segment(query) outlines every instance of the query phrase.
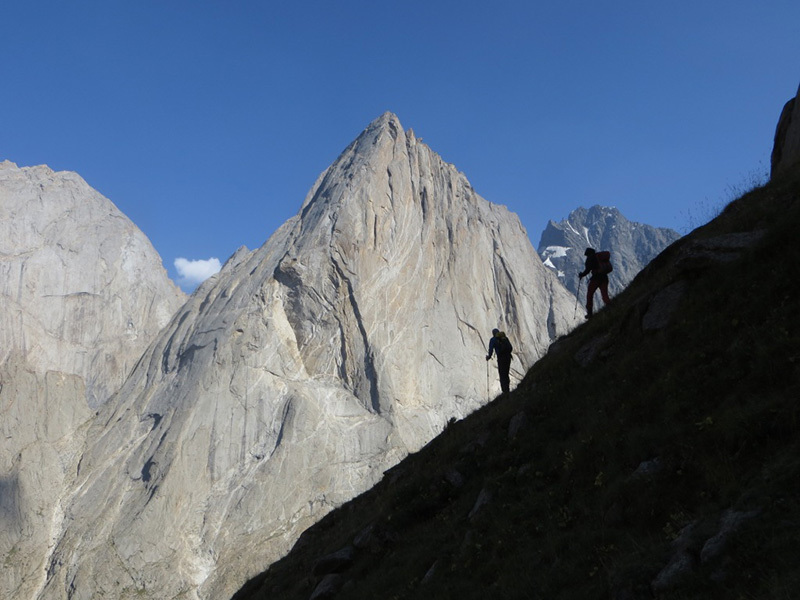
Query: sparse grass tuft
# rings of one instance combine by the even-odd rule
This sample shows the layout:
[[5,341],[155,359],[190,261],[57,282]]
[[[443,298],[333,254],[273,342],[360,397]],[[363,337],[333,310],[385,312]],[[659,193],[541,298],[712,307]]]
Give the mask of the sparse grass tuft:
[[707,198],[698,201],[683,214],[685,225],[682,229],[681,233],[685,234],[706,224],[718,217],[729,204],[753,191],[763,187],[769,182],[769,167],[760,162],[758,167],[750,171],[736,183],[730,183],[725,186],[723,194],[718,199],[714,200]]

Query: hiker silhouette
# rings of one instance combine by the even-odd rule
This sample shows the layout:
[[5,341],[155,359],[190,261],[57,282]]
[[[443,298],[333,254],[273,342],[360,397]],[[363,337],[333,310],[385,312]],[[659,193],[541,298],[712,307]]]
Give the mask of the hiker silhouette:
[[492,357],[493,352],[497,354],[498,362],[498,370],[501,387],[503,393],[508,393],[510,389],[510,381],[509,374],[513,348],[505,333],[495,328],[492,332],[493,335],[489,343],[488,352],[486,359],[488,362]]
[[610,262],[610,253],[607,251],[597,252],[592,248],[586,248],[584,255],[586,256],[585,267],[584,271],[579,273],[579,280],[591,273],[589,284],[588,283],[586,306],[587,311],[586,318],[590,318],[593,313],[593,302],[595,292],[599,289],[605,306],[611,303],[608,294],[608,275],[613,269]]

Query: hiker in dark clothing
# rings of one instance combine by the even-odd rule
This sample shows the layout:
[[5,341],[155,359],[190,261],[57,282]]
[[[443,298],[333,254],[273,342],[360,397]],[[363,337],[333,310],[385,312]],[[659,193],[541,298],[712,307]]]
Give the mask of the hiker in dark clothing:
[[510,381],[509,374],[513,348],[505,333],[497,329],[493,329],[492,333],[493,335],[489,343],[488,352],[486,359],[488,361],[492,358],[492,354],[496,352],[498,360],[498,370],[501,387],[503,393],[508,393],[510,390]]
[[[608,305],[610,301],[608,294],[608,274],[610,271],[610,262],[603,260],[603,266],[598,258],[598,253],[592,248],[586,248],[584,255],[586,256],[585,265],[585,269],[579,275],[579,280],[590,273],[592,274],[588,285],[586,306],[587,312],[586,318],[590,318],[593,313],[593,299],[595,293],[599,288],[604,305]],[[609,255],[606,251],[605,256]]]

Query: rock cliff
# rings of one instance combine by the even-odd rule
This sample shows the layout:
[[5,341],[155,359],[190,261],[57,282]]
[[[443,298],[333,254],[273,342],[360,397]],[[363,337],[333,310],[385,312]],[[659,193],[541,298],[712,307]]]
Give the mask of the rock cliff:
[[97,409],[118,389],[144,351],[186,298],[170,281],[149,241],[115,206],[74,173],[55,172],[44,166],[20,168],[7,161],[0,163],[0,554],[4,566],[0,578],[0,598],[29,598],[45,576],[45,556],[64,520],[62,498],[80,457],[88,424]]
[[257,251],[240,250],[193,295],[149,349],[113,401],[105,404],[87,432],[89,442],[63,508],[69,519],[56,533],[40,598],[224,598],[288,550],[302,531],[335,507],[377,483],[385,470],[426,443],[452,419],[467,415],[498,393],[496,370],[484,360],[491,328],[505,328],[515,345],[512,382],[544,353],[552,340],[574,327],[572,297],[540,260],[515,214],[478,196],[465,177],[386,113],[372,123],[317,180],[299,211]]
[[800,102],[798,98],[800,94],[800,86],[797,95],[786,103],[781,114],[777,125],[771,159],[771,177],[786,172],[800,162]]

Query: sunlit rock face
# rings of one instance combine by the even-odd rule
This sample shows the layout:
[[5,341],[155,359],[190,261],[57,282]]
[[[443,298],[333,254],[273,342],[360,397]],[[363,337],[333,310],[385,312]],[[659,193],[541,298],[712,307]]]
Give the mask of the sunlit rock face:
[[87,434],[88,444],[65,507],[70,522],[59,530],[40,598],[225,598],[289,549],[302,531],[335,507],[375,484],[389,466],[428,442],[451,419],[467,415],[499,392],[496,370],[484,359],[492,327],[505,329],[515,346],[512,382],[543,354],[552,340],[572,328],[574,299],[540,260],[515,214],[478,196],[465,177],[386,113],[372,123],[317,180],[298,213],[256,251],[240,250],[192,296],[145,355],[113,401],[104,405]]
[[185,300],[185,295],[170,281],[158,255],[144,234],[107,199],[93,189],[77,173],[55,172],[45,166],[19,168],[8,160],[0,165],[0,364],[17,352],[38,372],[54,371],[78,375],[86,383],[86,403],[96,409],[119,387],[147,346]]
[[[553,270],[572,293],[578,293],[579,282],[578,273],[584,270],[585,257],[584,252],[587,247],[610,251],[614,271],[609,275],[609,289],[612,294],[618,293],[656,256],[665,248],[680,237],[680,233],[668,228],[658,228],[645,224],[629,221],[615,208],[595,205],[588,209],[581,207],[571,212],[567,218],[559,222],[550,221],[542,233],[538,247],[538,251],[546,266]],[[580,292],[582,301],[587,288],[584,281]]]
[[47,551],[64,523],[63,500],[81,454],[89,421],[121,384],[149,344],[186,299],[169,279],[148,239],[115,206],[74,173],[55,172],[45,166],[20,168],[8,161],[0,163],[0,537],[0,598],[30,598],[44,581]]
[[786,103],[780,116],[776,129],[774,144],[771,159],[771,176],[776,176],[795,168],[800,168],[800,99],[800,86],[797,95]]

